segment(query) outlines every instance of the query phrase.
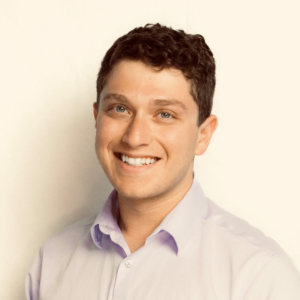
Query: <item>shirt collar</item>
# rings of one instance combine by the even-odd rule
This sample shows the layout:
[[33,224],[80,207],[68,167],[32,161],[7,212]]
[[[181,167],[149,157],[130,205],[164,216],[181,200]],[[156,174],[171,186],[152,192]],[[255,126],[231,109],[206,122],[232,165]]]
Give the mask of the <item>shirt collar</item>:
[[114,232],[114,235],[123,235],[117,223],[116,219],[116,215],[119,204],[118,201],[117,191],[114,189],[110,194],[107,199],[103,207],[99,213],[91,229],[92,238],[97,247],[102,248],[101,243],[103,233],[104,234],[110,235]]
[[195,231],[201,229],[202,220],[206,218],[208,211],[208,206],[205,199],[205,196],[197,178],[194,172],[194,176],[192,186],[184,197],[171,212],[167,215],[163,221],[156,229],[151,235],[150,237],[161,231],[165,231],[169,233],[173,238],[176,244],[177,249],[176,254],[179,255],[182,251]]
[[[202,219],[206,217],[208,211],[204,193],[194,173],[192,186],[184,197],[170,213],[165,218],[162,222],[147,239],[147,240],[156,234],[162,231],[168,232],[173,238],[176,244],[176,254],[179,255],[196,229],[201,225]],[[101,248],[101,241],[103,233],[109,235],[113,234],[117,239],[122,233],[116,221],[116,214],[119,204],[116,190],[113,190],[110,194],[102,209],[98,215],[91,229],[91,233],[93,240],[97,247]]]

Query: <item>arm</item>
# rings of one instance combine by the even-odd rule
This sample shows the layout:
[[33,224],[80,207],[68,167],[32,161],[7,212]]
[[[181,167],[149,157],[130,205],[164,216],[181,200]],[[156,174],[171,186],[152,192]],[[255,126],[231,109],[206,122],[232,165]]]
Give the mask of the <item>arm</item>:
[[29,271],[26,277],[25,288],[25,290],[26,300],[39,300],[40,277],[41,275],[42,255],[42,250],[40,249],[38,253],[36,255]]
[[257,276],[249,288],[245,295],[244,300],[300,300],[300,276],[298,272],[289,258],[285,256],[275,258],[264,267]]

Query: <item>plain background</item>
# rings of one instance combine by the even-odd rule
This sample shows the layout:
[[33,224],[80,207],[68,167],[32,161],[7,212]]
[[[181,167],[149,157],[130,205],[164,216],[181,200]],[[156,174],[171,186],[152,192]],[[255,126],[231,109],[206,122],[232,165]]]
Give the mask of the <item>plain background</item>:
[[300,68],[299,15],[299,2],[291,0],[282,1],[200,0],[105,1],[87,0],[0,0],[0,30],[1,34],[0,61],[1,82],[0,97],[0,134],[1,140],[0,177],[0,243],[0,298],[7,300],[24,299],[24,278],[36,252],[44,240],[56,232],[74,222],[97,212],[101,207],[110,191],[111,187],[99,165],[94,152],[94,137],[95,133],[92,106],[96,96],[95,85],[96,77],[103,55],[116,39],[135,27],[157,22],[192,33],[202,34],[214,53],[217,65],[217,83],[213,113],[219,117],[219,126],[205,155],[196,159],[195,169],[206,195],[223,208],[244,219],[278,242],[300,268],[300,194],[299,190],[300,148],[299,136],[300,122],[299,115],[300,107],[299,72]]

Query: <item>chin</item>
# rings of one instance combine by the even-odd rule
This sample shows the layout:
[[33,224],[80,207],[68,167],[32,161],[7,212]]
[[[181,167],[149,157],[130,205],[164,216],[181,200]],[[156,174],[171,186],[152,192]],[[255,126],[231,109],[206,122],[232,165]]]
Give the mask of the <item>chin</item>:
[[146,199],[151,198],[157,194],[155,193],[145,190],[145,188],[144,187],[140,188],[135,187],[127,188],[124,189],[124,187],[122,188],[117,188],[118,193],[124,197],[130,199]]

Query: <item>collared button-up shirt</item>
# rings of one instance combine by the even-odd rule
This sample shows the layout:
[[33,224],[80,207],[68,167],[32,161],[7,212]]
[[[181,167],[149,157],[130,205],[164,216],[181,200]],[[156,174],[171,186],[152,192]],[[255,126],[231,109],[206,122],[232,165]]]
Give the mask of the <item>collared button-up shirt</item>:
[[300,300],[300,277],[292,262],[279,246],[272,240],[246,222],[228,213],[206,198],[195,176],[193,183],[186,195],[147,239],[145,245],[132,254],[116,222],[116,213],[118,206],[118,196],[116,190],[112,191],[101,211],[97,216],[83,220],[69,227],[50,238],[44,243],[36,257],[26,279],[26,300],[170,300]]

